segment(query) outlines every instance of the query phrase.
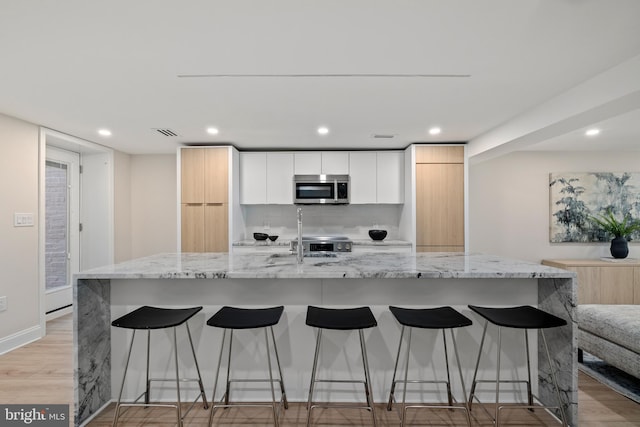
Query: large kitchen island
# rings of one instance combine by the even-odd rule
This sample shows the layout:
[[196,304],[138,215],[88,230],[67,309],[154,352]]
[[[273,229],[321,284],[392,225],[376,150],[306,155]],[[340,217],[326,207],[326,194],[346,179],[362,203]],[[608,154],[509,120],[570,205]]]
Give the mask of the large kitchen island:
[[[387,253],[340,254],[326,257],[306,257],[300,265],[294,256],[284,253],[257,252],[250,254],[160,254],[76,274],[74,298],[76,425],[85,423],[117,396],[124,366],[130,331],[111,328],[111,320],[143,305],[171,307],[200,306],[205,308],[189,322],[209,400],[222,331],[205,326],[205,321],[223,305],[254,307],[284,305],[285,311],[280,323],[274,327],[289,401],[306,401],[316,332],[304,324],[307,305],[339,307],[370,305],[378,321],[378,327],[365,332],[375,402],[384,402],[388,396],[401,328],[387,309],[389,305],[412,307],[452,306],[473,320],[474,325],[456,331],[465,383],[470,384],[482,332],[482,322],[467,309],[467,304],[498,306],[531,304],[566,319],[569,325],[546,332],[552,355],[559,368],[559,381],[569,423],[577,426],[577,375],[575,306],[576,302],[575,274],[564,270],[490,255],[455,253],[426,253],[414,255]],[[342,331],[336,331],[323,350],[319,372],[347,378],[360,378],[357,339]],[[410,376],[423,377],[443,373],[441,340],[434,331],[415,333],[412,349]],[[242,350],[234,358],[235,377],[265,376],[264,345],[252,331],[246,331],[235,348]],[[522,335],[503,333],[504,358],[501,378],[524,379],[526,375],[526,359],[523,353]],[[125,399],[138,397],[144,382],[144,339],[140,339],[140,347],[135,347],[125,389]],[[160,331],[152,338],[153,356],[151,370],[158,376],[164,376],[171,362],[168,335]],[[532,367],[538,373],[534,389],[543,402],[555,403],[546,359],[533,354]],[[489,331],[485,345],[486,356],[478,376],[490,379],[495,366],[496,333]],[[317,399],[353,401],[362,399],[360,389],[348,390],[318,389]],[[269,400],[270,395],[263,390],[249,388],[233,394],[234,400]],[[163,389],[151,395],[154,400],[176,400],[173,391]],[[195,372],[187,352],[180,361],[190,378]],[[510,387],[500,397],[507,401],[522,401]],[[480,398],[490,402],[496,386],[489,386],[480,393]],[[433,394],[407,393],[407,399],[433,398]],[[530,344],[542,355],[536,334],[530,334]],[[188,347],[185,334],[178,331],[180,342]],[[461,390],[454,388],[454,393],[462,397]],[[454,373],[454,386],[460,381]]]

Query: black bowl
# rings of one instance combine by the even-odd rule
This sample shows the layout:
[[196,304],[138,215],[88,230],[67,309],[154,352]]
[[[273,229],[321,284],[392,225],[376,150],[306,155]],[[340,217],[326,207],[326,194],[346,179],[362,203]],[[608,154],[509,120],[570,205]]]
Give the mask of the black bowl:
[[384,239],[387,235],[387,231],[385,230],[381,230],[373,229],[368,231],[368,233],[371,238],[372,239],[376,241],[380,241]]
[[268,236],[269,240],[272,240],[270,241],[275,242],[277,240],[278,236],[276,235],[270,235]]
[[264,233],[253,233],[253,236],[255,240],[259,240],[262,241],[267,239],[268,238],[268,234]]

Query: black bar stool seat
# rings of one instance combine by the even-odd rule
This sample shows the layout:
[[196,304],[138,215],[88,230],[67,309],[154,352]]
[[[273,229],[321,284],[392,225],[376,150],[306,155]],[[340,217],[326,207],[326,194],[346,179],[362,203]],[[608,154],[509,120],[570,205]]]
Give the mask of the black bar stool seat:
[[170,309],[147,306],[143,306],[131,312],[126,314],[112,322],[112,326],[121,328],[147,330],[150,329],[162,329],[181,325],[203,309],[201,306],[197,307],[178,309]]
[[[508,406],[499,404],[499,391],[500,383],[526,383],[528,401],[526,405],[509,405],[508,408],[523,408],[531,410],[544,408],[549,409],[558,409],[562,425],[567,426],[564,409],[554,367],[547,344],[544,329],[566,326],[567,322],[563,319],[537,308],[530,306],[503,307],[498,308],[469,305],[470,309],[486,320],[480,346],[470,394],[468,400],[468,407],[472,407],[473,399],[479,400],[475,394],[476,385],[481,382],[496,383],[495,411],[494,418],[496,427],[500,425],[500,410]],[[534,396],[531,390],[531,375],[528,329],[538,330],[542,339],[550,370],[552,382],[555,390],[558,406],[542,405],[534,405]],[[502,327],[524,330],[527,364],[528,380],[521,381],[517,380],[500,380],[501,332]],[[477,380],[477,374],[487,329],[489,323],[498,326],[497,359],[496,380]]]
[[[206,397],[189,327],[188,320],[202,310],[202,306],[186,308],[163,308],[148,306],[143,306],[114,320],[111,324],[114,327],[129,329],[133,330],[127,357],[120,391],[115,410],[113,425],[117,425],[121,407],[141,406],[146,407],[156,406],[161,407],[176,407],[178,426],[182,426],[184,418],[193,407],[197,400],[202,398],[204,409],[208,408]],[[149,369],[151,330],[166,329],[173,328],[173,341],[176,377],[175,375],[177,398],[177,404],[158,403],[156,404],[150,403],[150,394],[151,382],[156,381],[165,382],[170,380],[165,379],[149,378]],[[146,376],[146,390],[132,403],[121,403],[122,396],[135,336],[136,330],[147,330],[147,353]],[[181,379],[179,375],[177,346],[176,327],[185,324],[198,378],[194,379]],[[192,381],[198,383],[200,392],[183,417],[181,408],[180,381]],[[143,404],[137,402],[142,396],[146,397]]]
[[[278,418],[281,405],[287,410],[288,406],[284,384],[282,371],[273,328],[279,322],[284,310],[283,306],[263,308],[244,308],[224,306],[205,322],[210,326],[224,329],[212,397],[212,403],[215,399],[227,332],[229,331],[228,357],[225,392],[221,400],[221,404],[213,405],[209,419],[209,427],[213,424],[215,411],[221,408],[266,406],[272,409],[274,424],[277,427],[279,423]],[[269,379],[234,379],[230,377],[231,371],[233,336],[233,330],[264,329]],[[269,382],[273,401],[269,404],[252,404],[230,403],[231,384],[235,382]],[[279,378],[274,380],[272,369],[268,329],[270,330],[271,339],[279,373]],[[280,383],[281,400],[276,403],[274,386],[274,382]]]
[[[456,342],[453,329],[473,325],[472,321],[451,307],[423,308],[418,309],[389,306],[389,309],[398,322],[402,325],[400,338],[387,410],[391,410],[393,405],[396,383],[404,383],[401,420],[401,426],[405,426],[406,412],[409,408],[456,409],[465,410],[467,425],[471,425],[470,415],[466,400],[466,391]],[[443,334],[444,352],[447,377],[447,381],[437,380],[408,380],[408,371],[412,328],[429,329],[441,329]],[[406,399],[407,383],[445,383],[447,388],[448,405],[434,405],[424,404],[406,405]],[[451,389],[451,385],[446,333],[449,328],[464,396],[464,403],[454,405]],[[404,380],[396,380],[396,377],[405,330],[405,326],[409,328],[405,361],[405,367]]]
[[[343,408],[347,407],[367,410],[371,412],[374,427],[377,425],[375,416],[371,385],[371,380],[363,330],[377,326],[377,321],[369,307],[346,308],[328,308],[312,306],[307,306],[306,325],[317,328],[317,334],[307,407],[307,426],[311,425],[311,412],[316,407],[326,408],[336,407]],[[364,371],[364,380],[316,379],[316,375],[323,329],[347,331],[358,330]],[[313,395],[314,387],[317,382],[334,383],[362,383],[365,389],[366,405],[332,404],[313,404]]]
[[524,306],[501,308],[482,307],[469,305],[469,308],[487,320],[496,325],[504,327],[524,329],[544,329],[564,326],[568,323],[563,319],[531,306]]
[[364,307],[341,309],[337,309],[309,306],[307,310],[306,323],[309,326],[325,329],[340,330],[348,330],[365,329],[377,326],[377,322],[369,307]]
[[207,325],[220,328],[233,329],[242,329],[261,328],[276,325],[279,321],[284,310],[283,306],[255,309],[239,308],[235,307],[225,306],[216,313],[207,321]]
[[460,313],[456,310],[450,307],[446,307],[415,309],[403,308],[392,306],[388,307],[398,322],[404,326],[426,329],[446,329],[470,326],[473,322],[468,318]]

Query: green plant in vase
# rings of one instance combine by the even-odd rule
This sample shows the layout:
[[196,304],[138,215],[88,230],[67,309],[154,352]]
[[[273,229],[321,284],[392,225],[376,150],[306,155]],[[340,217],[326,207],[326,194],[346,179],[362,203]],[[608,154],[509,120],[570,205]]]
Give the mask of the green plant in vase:
[[610,248],[611,254],[614,258],[626,258],[628,255],[628,243],[631,239],[631,235],[636,231],[640,230],[640,220],[634,219],[628,214],[624,216],[622,220],[618,219],[609,208],[606,213],[597,217],[591,216],[590,220],[603,230],[613,235]]

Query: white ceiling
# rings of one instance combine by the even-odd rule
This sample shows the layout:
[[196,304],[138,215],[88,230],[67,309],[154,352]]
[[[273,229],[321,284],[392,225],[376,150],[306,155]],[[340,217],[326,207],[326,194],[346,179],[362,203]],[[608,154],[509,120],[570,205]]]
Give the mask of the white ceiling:
[[[614,67],[640,56],[640,1],[634,0],[347,0],[112,0],[108,1],[64,0],[56,1],[0,0],[0,112],[129,153],[173,153],[181,143],[232,143],[240,149],[298,149],[397,148],[416,142],[473,141]],[[633,104],[622,115],[595,123],[603,127],[599,143],[583,139],[583,129],[573,129],[527,149],[603,149],[640,149],[639,105]],[[177,132],[178,137],[165,137],[152,128],[167,128]],[[320,124],[330,127],[330,133],[322,138],[314,132]],[[435,124],[444,130],[439,136],[430,136],[426,131]],[[97,128],[109,128],[114,134],[108,138],[97,136]],[[217,137],[206,134],[208,125],[220,128]],[[393,134],[393,139],[374,139],[372,134]],[[640,75],[629,92],[640,90]],[[576,103],[576,110],[591,102],[583,99]]]

